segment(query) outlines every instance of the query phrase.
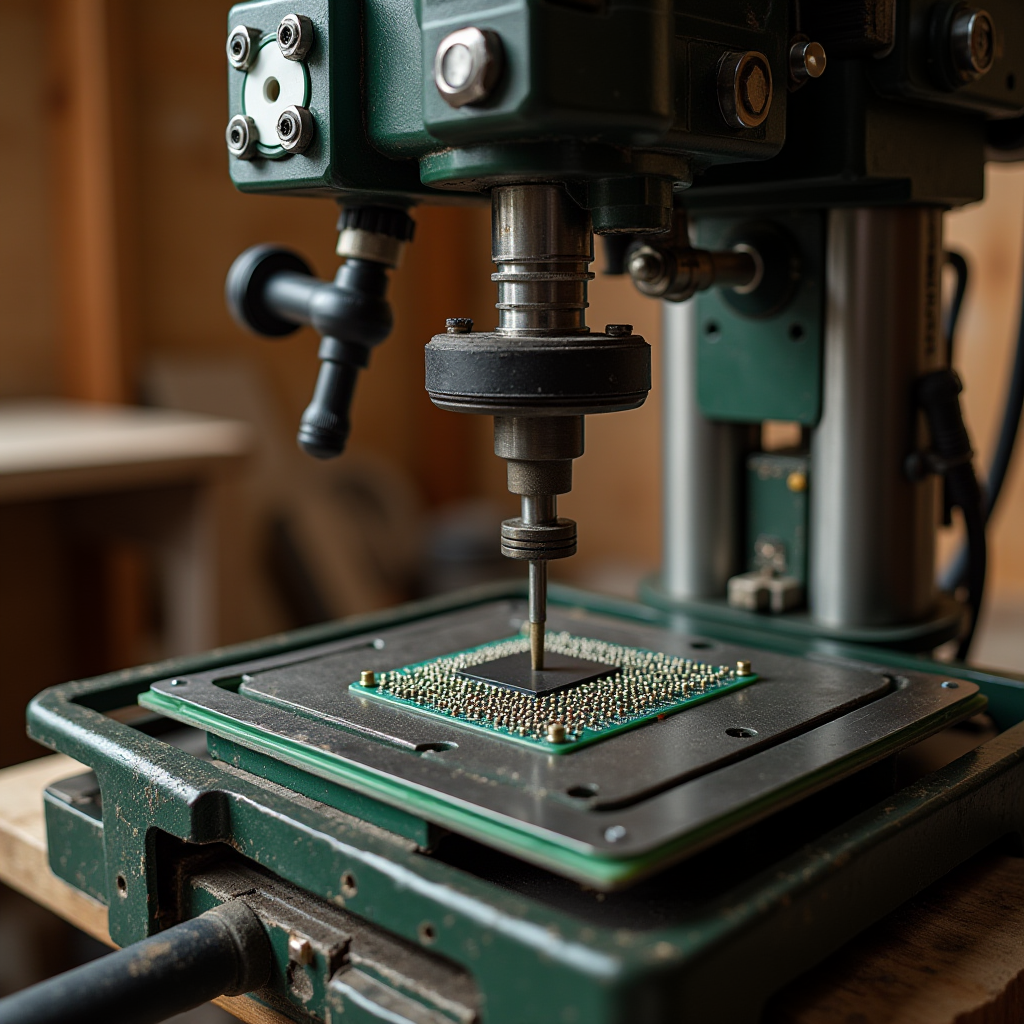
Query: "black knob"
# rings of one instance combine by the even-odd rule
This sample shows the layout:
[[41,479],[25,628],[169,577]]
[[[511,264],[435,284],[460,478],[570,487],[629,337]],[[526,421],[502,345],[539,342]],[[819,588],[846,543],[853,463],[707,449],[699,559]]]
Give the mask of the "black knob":
[[259,245],[246,250],[233,263],[226,279],[225,296],[228,307],[233,317],[240,325],[266,337],[283,337],[296,331],[302,322],[282,315],[267,302],[267,286],[271,279],[282,272],[301,275],[312,278],[312,271],[302,258],[290,250],[270,245]]

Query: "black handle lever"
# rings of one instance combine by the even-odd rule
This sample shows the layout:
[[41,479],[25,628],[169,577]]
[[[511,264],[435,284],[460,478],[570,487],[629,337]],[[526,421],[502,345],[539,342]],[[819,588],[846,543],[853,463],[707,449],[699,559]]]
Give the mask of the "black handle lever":
[[368,365],[370,350],[388,337],[394,320],[387,298],[387,270],[396,263],[401,244],[412,237],[413,222],[404,211],[390,208],[367,207],[344,210],[339,225],[342,230],[339,253],[347,257],[332,283],[318,280],[300,256],[288,250],[268,245],[252,247],[234,261],[226,281],[226,303],[238,323],[266,337],[283,337],[303,325],[312,325],[322,337],[319,353],[321,366],[311,402],[303,414],[297,439],[301,449],[322,460],[342,454],[350,431],[349,412],[359,371]]

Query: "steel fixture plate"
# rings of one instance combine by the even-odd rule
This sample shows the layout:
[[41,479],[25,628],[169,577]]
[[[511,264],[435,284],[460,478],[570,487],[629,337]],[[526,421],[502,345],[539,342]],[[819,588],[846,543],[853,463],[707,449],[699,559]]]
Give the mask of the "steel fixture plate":
[[941,675],[887,673],[877,666],[818,655],[795,658],[679,634],[568,609],[551,612],[550,627],[603,640],[726,664],[749,659],[761,681],[566,756],[552,756],[478,731],[357,695],[348,685],[364,670],[383,671],[499,639],[519,628],[527,610],[521,600],[501,600],[292,653],[157,682],[139,700],[147,707],[552,870],[609,889],[678,860],[984,707],[977,685],[964,681],[946,686]]

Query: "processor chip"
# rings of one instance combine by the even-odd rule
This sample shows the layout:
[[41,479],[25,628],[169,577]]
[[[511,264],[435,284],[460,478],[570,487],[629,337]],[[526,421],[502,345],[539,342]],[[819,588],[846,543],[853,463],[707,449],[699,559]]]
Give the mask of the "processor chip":
[[524,692],[525,688],[488,680],[490,663],[529,652],[529,641],[524,637],[513,637],[376,675],[371,681],[351,683],[352,691],[556,753],[565,753],[756,681],[756,674],[741,675],[729,667],[573,635],[550,632],[545,637],[545,654],[607,666],[607,672],[590,672],[584,681],[555,690]]

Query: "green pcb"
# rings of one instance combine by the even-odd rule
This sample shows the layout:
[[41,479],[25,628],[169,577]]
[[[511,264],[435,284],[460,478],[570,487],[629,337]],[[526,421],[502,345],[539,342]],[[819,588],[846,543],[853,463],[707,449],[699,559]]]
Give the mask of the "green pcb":
[[608,665],[609,674],[551,694],[536,695],[465,677],[464,671],[507,656],[529,651],[529,641],[524,637],[509,638],[376,675],[373,687],[355,681],[350,687],[354,692],[479,729],[554,754],[564,754],[649,721],[660,719],[700,702],[756,681],[756,674],[739,675],[736,669],[569,634],[548,632],[544,651]]

